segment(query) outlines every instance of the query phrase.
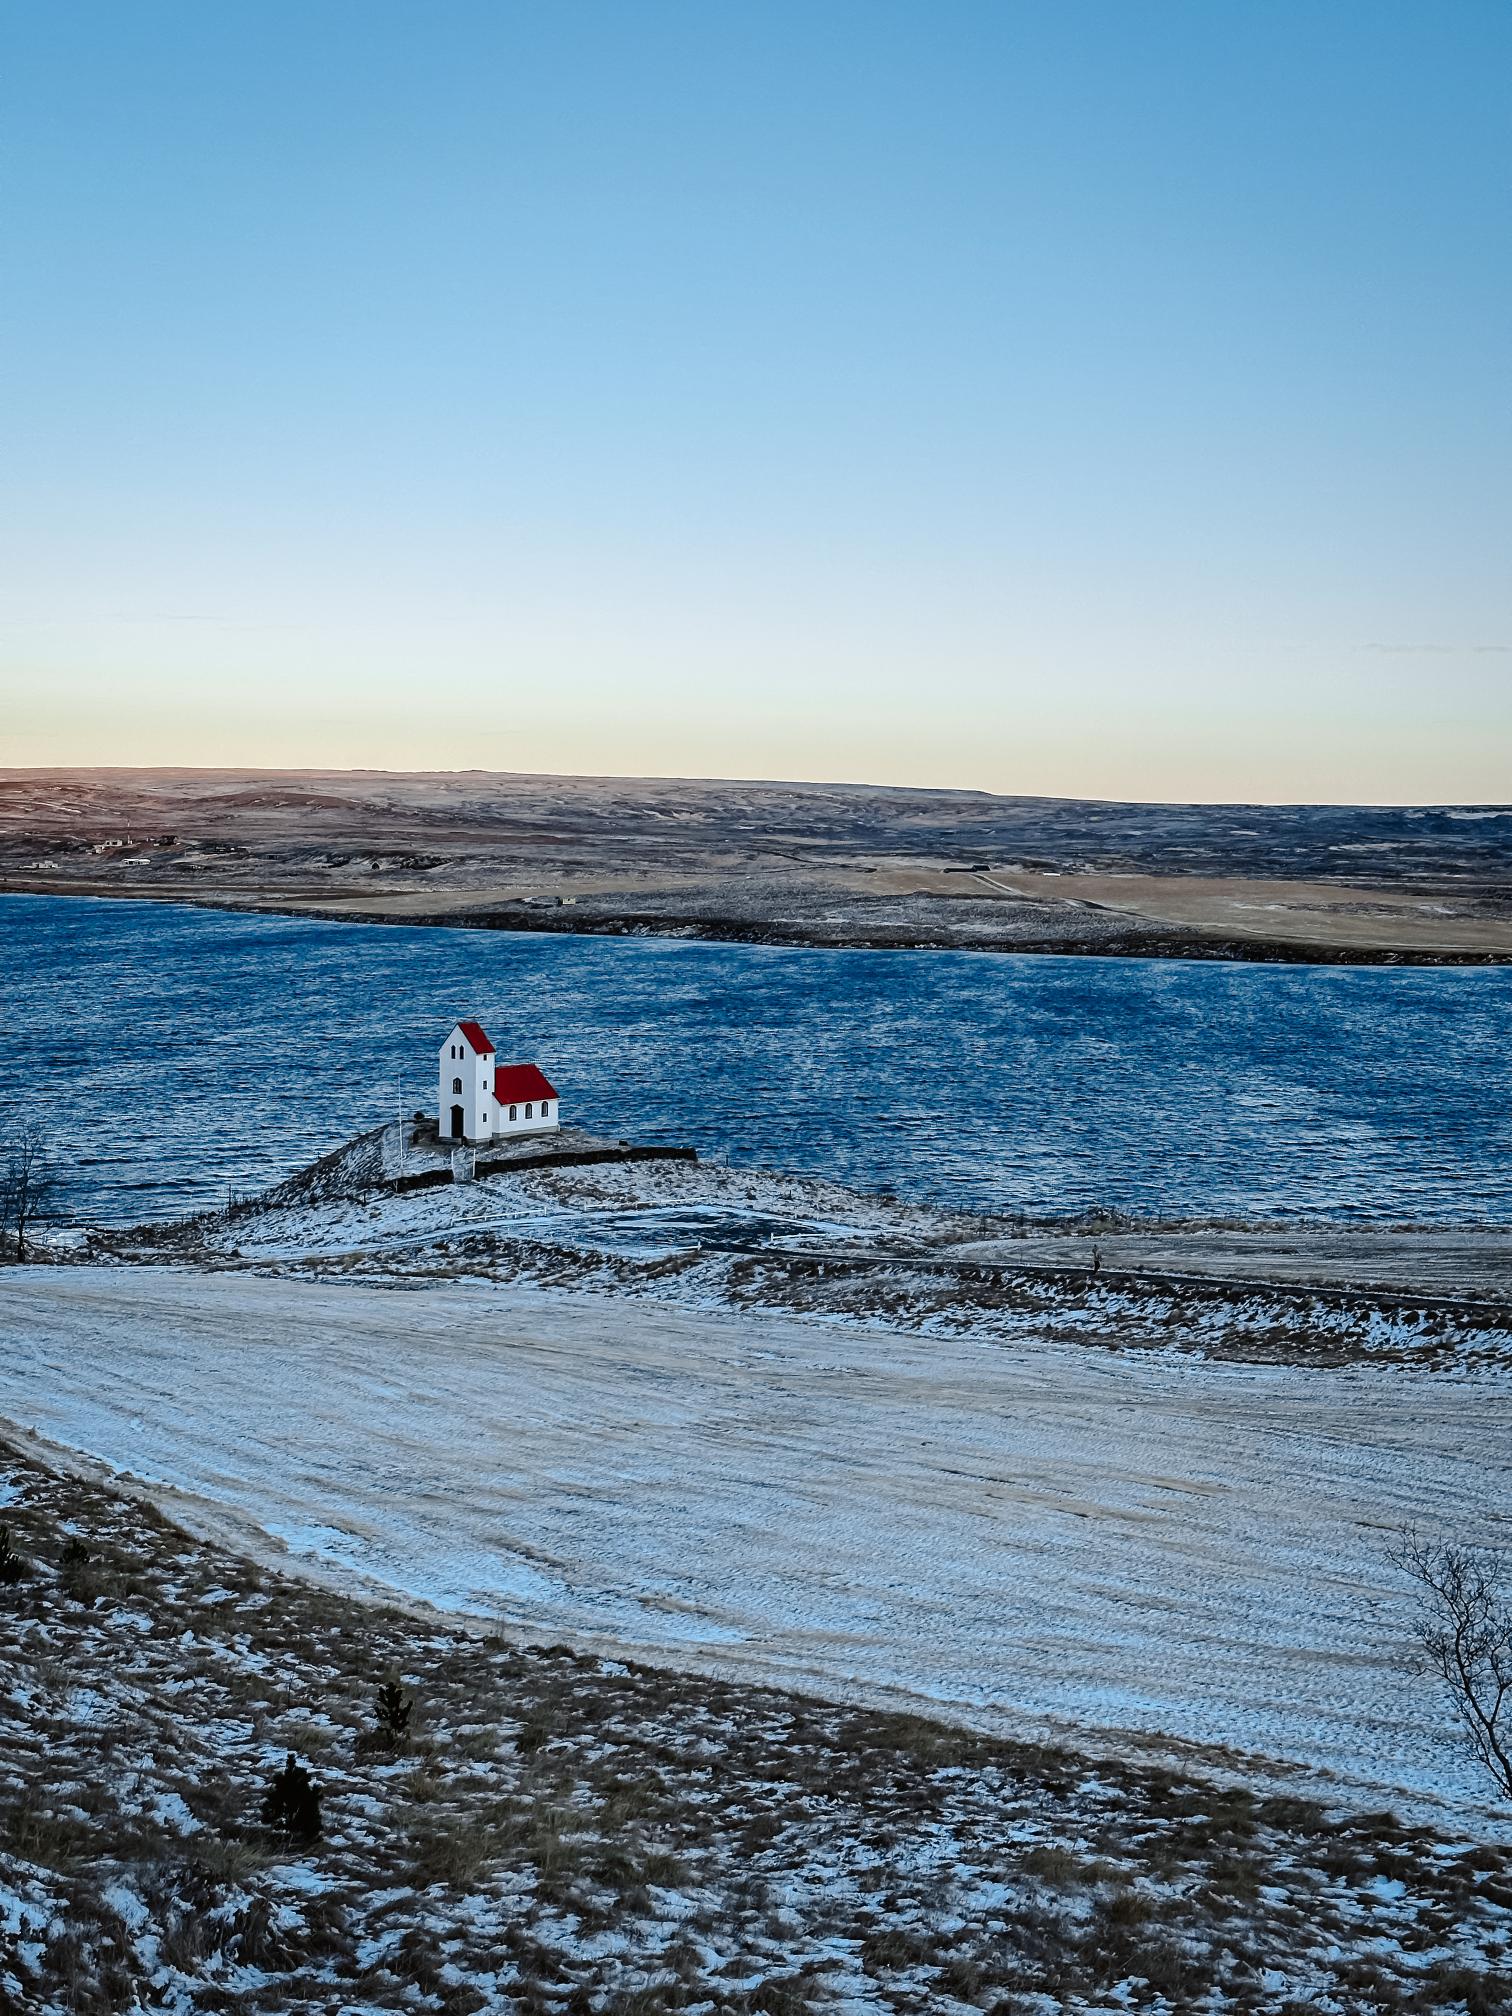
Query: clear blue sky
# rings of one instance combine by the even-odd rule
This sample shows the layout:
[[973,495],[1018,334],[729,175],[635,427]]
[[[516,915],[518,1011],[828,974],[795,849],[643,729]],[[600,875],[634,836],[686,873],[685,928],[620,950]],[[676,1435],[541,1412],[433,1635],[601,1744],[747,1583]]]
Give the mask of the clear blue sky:
[[845,778],[1131,798],[1512,799],[1512,8],[1503,0],[1032,0],[536,0],[63,1],[8,9],[0,38],[0,762],[310,763]]

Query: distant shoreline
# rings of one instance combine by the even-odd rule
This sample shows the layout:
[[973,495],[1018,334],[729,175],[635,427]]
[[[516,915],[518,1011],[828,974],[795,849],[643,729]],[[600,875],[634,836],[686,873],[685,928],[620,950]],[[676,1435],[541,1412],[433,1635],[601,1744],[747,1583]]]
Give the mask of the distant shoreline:
[[327,921],[405,924],[595,937],[650,937],[686,941],[762,945],[795,949],[977,952],[996,956],[1081,957],[1311,965],[1470,967],[1512,965],[1512,955],[1293,944],[1282,940],[1250,940],[1171,931],[1131,932],[1117,940],[1070,938],[963,943],[944,934],[849,933],[833,937],[802,929],[735,919],[671,918],[630,914],[570,923],[556,922],[551,912],[412,916],[348,913],[303,908],[283,914],[319,915]]
[[1431,808],[1153,806],[827,787],[419,773],[372,778],[353,773],[0,773],[0,888],[40,895],[82,894],[351,921],[829,949],[965,951],[1259,964],[1456,967],[1512,964],[1512,808],[1486,821]]
[[963,939],[945,933],[895,929],[826,931],[804,925],[738,917],[678,916],[627,910],[603,914],[524,904],[428,912],[353,911],[314,901],[237,900],[234,896],[99,887],[59,888],[6,877],[0,894],[180,906],[250,916],[296,916],[324,922],[395,927],[500,931],[593,938],[619,937],[770,946],[783,949],[971,952],[991,955],[1362,967],[1441,968],[1498,968],[1512,966],[1512,953],[1354,946],[1212,934],[1169,927],[1086,937]]

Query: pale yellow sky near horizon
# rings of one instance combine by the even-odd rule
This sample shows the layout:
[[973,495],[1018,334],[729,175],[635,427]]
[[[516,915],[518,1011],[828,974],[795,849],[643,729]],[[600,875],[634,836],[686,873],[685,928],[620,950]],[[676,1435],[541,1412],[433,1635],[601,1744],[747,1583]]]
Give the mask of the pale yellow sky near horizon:
[[712,627],[646,622],[639,630],[535,620],[438,625],[433,635],[418,612],[400,610],[386,632],[309,624],[297,609],[281,624],[138,615],[0,626],[0,766],[499,770],[542,774],[757,779],[970,789],[1025,795],[1175,802],[1500,803],[1512,801],[1512,654],[1494,648],[1376,647],[1274,640],[1224,650],[1204,634],[1133,632],[1127,647],[1138,673],[1110,674],[1118,639],[1095,629],[1025,643],[1016,656],[966,630],[945,638],[932,661],[927,617],[884,629],[810,607],[808,625],[763,614],[736,628],[707,677],[698,672]]
[[1425,732],[1405,748],[1382,736],[1343,761],[1335,749],[1297,750],[1285,725],[1250,723],[1229,747],[1215,747],[1201,722],[1162,737],[1159,753],[1131,746],[1128,722],[1106,716],[1070,733],[1043,722],[1013,733],[970,722],[926,738],[913,728],[906,745],[882,726],[794,734],[781,723],[720,724],[605,717],[586,729],[530,719],[511,727],[477,726],[462,745],[454,731],[381,714],[360,722],[313,712],[274,722],[252,711],[188,723],[150,710],[62,710],[23,699],[0,734],[0,767],[449,771],[807,782],[971,790],[1017,795],[1159,802],[1478,804],[1512,802],[1505,745],[1493,737],[1473,762],[1453,734]]

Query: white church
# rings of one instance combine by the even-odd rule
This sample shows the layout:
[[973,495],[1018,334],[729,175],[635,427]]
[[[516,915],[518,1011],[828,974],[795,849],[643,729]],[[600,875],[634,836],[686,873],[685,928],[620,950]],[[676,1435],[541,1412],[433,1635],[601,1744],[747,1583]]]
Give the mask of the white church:
[[534,1064],[497,1065],[495,1047],[479,1023],[470,1019],[457,1022],[440,1048],[438,1064],[438,1126],[440,1139],[472,1146],[559,1129],[559,1100],[554,1087]]

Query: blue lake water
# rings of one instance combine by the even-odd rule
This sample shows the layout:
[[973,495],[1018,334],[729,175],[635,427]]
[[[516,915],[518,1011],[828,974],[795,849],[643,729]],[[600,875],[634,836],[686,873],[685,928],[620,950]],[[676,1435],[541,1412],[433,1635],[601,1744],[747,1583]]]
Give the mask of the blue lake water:
[[22,1111],[39,1116],[66,1161],[72,1213],[114,1223],[179,1214],[273,1180],[399,1109],[434,1108],[435,1050],[456,1015],[477,1015],[507,1058],[537,1060],[560,1089],[565,1118],[606,1134],[726,1151],[732,1161],[815,1172],[853,1184],[989,1210],[1071,1213],[1102,1205],[1142,1215],[1211,1214],[1382,1222],[1512,1221],[1512,970],[1349,969],[917,952],[829,951],[336,924],[139,903],[0,896],[0,1131]]

